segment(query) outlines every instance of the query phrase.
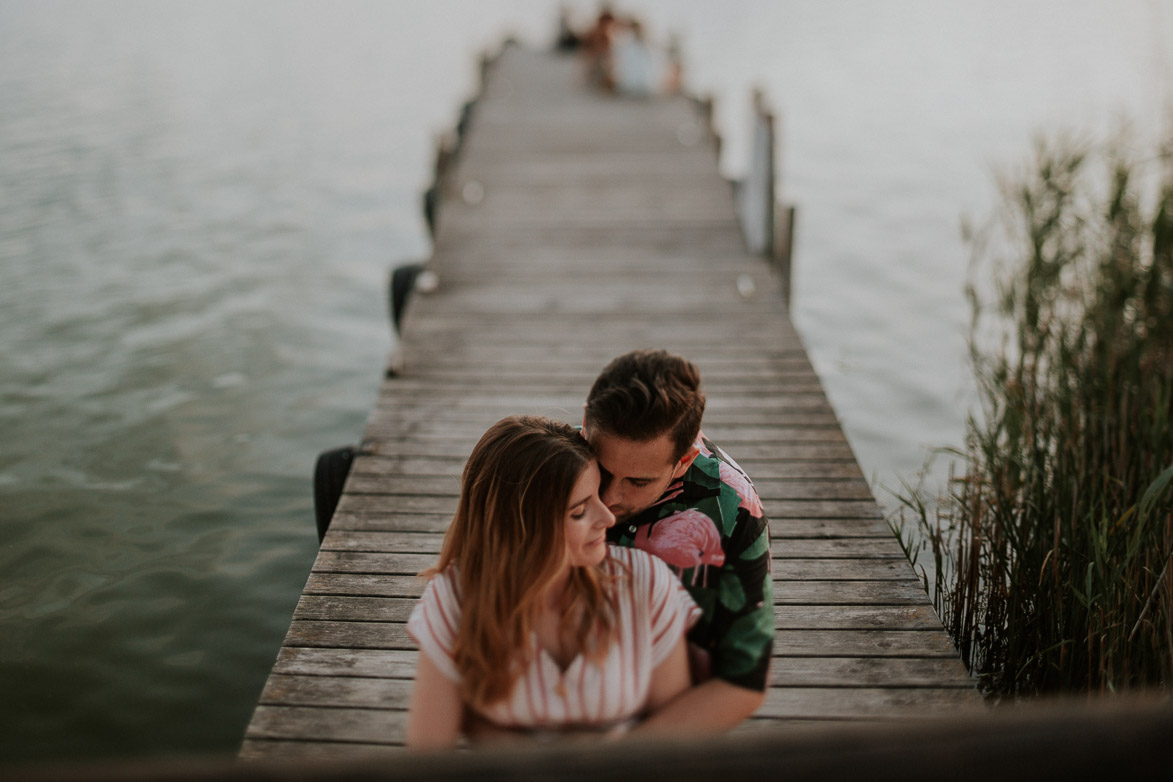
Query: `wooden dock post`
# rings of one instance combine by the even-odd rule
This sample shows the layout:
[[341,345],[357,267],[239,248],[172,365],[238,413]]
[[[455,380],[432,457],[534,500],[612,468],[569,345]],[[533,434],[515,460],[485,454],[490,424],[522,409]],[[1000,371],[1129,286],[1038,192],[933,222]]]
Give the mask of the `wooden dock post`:
[[776,193],[775,150],[775,122],[773,113],[766,107],[762,90],[755,90],[753,94],[753,121],[751,125],[751,141],[749,162],[746,177],[738,189],[737,203],[747,247],[751,253],[770,257],[774,244],[774,220]]
[[796,206],[779,201],[777,122],[774,112],[767,104],[764,94],[759,88],[753,91],[750,153],[746,178],[736,184],[736,201],[743,234],[749,251],[768,258],[777,268],[784,301],[789,308],[790,300],[793,244]]
[[697,107],[681,95],[640,101],[594,92],[583,83],[581,63],[570,57],[511,46],[495,61],[445,176],[432,260],[442,275],[438,290],[412,299],[403,315],[399,371],[385,379],[343,493],[245,737],[243,758],[346,758],[400,748],[416,653],[403,625],[423,585],[414,575],[434,561],[456,502],[463,462],[483,430],[504,415],[535,412],[578,423],[588,387],[607,360],[634,347],[661,347],[688,356],[700,367],[709,401],[703,429],[752,475],[771,522],[777,638],[767,701],[741,733],[790,725],[881,722],[982,709],[982,702],[893,535],[885,523],[784,307],[778,272],[746,249],[730,192],[710,145],[696,143]]

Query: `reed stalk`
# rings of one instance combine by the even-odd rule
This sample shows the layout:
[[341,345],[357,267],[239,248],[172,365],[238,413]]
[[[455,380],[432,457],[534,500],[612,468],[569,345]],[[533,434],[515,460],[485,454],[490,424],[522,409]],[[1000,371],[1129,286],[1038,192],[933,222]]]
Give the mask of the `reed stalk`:
[[1004,211],[976,241],[969,293],[973,314],[969,346],[982,406],[968,421],[962,472],[935,504],[908,494],[902,498],[935,562],[934,602],[967,665],[987,694],[1017,696],[1054,692],[1095,692],[1170,686],[1173,678],[1173,235],[1173,169],[1166,153],[1142,162],[1129,157],[1120,141],[1100,148],[1066,142],[1039,142],[1033,163],[1023,174],[1002,181]]

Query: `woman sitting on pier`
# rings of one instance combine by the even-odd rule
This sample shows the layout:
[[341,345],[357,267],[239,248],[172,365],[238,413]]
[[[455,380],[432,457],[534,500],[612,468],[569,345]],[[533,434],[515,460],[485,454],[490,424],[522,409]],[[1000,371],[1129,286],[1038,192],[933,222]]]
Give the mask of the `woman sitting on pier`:
[[514,417],[499,421],[484,434],[465,465],[459,506],[444,541],[438,565],[424,573],[431,578],[408,623],[408,631],[421,649],[410,707],[406,743],[414,748],[454,746],[463,730],[472,739],[579,730],[619,734],[687,688],[690,684],[684,635],[700,611],[665,564],[640,550],[608,546],[604,533],[616,520],[599,498],[600,472],[588,443],[575,428],[540,417]]

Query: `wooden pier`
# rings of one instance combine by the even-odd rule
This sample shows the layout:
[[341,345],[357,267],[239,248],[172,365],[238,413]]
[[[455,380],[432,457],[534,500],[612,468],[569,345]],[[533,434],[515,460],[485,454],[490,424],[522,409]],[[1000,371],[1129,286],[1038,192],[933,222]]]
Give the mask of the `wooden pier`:
[[779,275],[762,258],[747,251],[734,210],[731,188],[719,173],[711,129],[694,101],[684,97],[637,100],[599,94],[586,88],[580,61],[509,46],[492,64],[460,145],[438,184],[434,255],[428,265],[440,282],[435,292],[414,294],[404,320],[395,370],[383,385],[341,500],[243,742],[242,758],[347,758],[401,747],[416,652],[403,625],[423,585],[413,575],[433,562],[457,499],[462,463],[483,430],[505,414],[539,413],[578,423],[589,384],[610,358],[634,347],[662,347],[689,357],[701,368],[708,401],[703,431],[735,457],[754,479],[771,521],[777,635],[769,695],[742,733],[800,723],[877,722],[981,710],[981,700],[875,502],[788,315]]

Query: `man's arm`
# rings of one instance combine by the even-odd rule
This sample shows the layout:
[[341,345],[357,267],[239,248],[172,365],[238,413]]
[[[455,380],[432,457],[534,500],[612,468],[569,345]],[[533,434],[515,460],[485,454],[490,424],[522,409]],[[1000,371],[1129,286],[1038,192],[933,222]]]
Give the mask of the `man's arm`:
[[688,691],[691,685],[688,651],[685,637],[681,635],[668,657],[652,670],[646,709],[653,713]]
[[[750,545],[726,550],[727,560],[720,577],[740,584],[741,590],[730,589],[730,593],[741,592],[747,599],[733,620],[725,622],[734,612],[719,601],[713,610],[724,627],[713,662],[716,676],[684,692],[654,712],[634,730],[679,735],[724,733],[752,715],[764,700],[774,634],[773,593],[770,572],[770,549],[767,523],[761,519],[742,519],[738,530],[753,541]],[[719,677],[723,675],[744,679],[747,686],[741,686]]]
[[639,724],[632,732],[636,734],[684,735],[691,734],[714,734],[728,731],[749,717],[764,701],[765,693],[740,687],[719,679],[712,679],[682,693]]

